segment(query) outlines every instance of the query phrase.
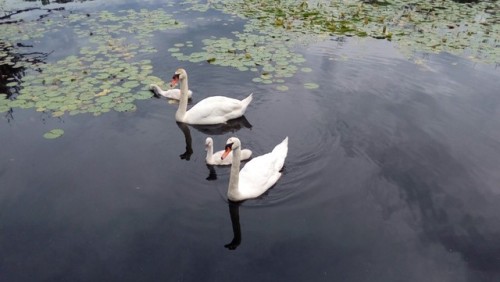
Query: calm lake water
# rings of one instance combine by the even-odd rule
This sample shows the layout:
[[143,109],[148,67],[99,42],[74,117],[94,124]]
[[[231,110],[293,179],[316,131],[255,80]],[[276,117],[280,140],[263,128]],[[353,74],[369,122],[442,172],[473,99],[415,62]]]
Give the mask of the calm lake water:
[[[33,109],[14,109],[0,118],[0,281],[6,281],[439,281],[500,281],[500,71],[496,65],[480,63],[447,54],[417,54],[418,60],[408,60],[392,42],[365,38],[335,38],[295,46],[307,61],[303,65],[313,70],[286,79],[287,92],[278,91],[274,86],[252,82],[253,74],[211,64],[179,61],[165,51],[174,43],[190,40],[196,42],[209,36],[231,36],[231,31],[241,29],[244,22],[216,11],[183,13],[179,6],[168,7],[150,0],[147,5],[132,1],[95,1],[54,6],[91,14],[98,11],[148,7],[165,9],[187,24],[186,28],[160,33],[152,42],[159,51],[152,55],[153,74],[167,81],[179,66],[187,69],[194,94],[193,104],[208,96],[219,95],[242,98],[253,92],[255,97],[243,118],[224,128],[198,128],[175,123],[177,105],[158,98],[136,101],[136,112],[110,112],[94,118],[91,114],[65,115],[56,118]],[[230,167],[206,167],[204,141],[207,136],[213,137],[216,150],[222,150],[227,138],[236,136],[257,156],[268,152],[285,137],[289,135],[289,151],[282,178],[263,197],[238,204],[228,203],[226,196]],[[40,40],[31,50],[52,53],[45,59],[50,63],[78,52],[81,43],[67,29]],[[49,140],[42,135],[53,128],[62,128],[65,132],[61,138]],[[308,90],[302,85],[309,82],[318,83],[319,89]],[[37,10],[20,15],[27,18],[34,17]],[[18,2],[24,7],[41,3]]]

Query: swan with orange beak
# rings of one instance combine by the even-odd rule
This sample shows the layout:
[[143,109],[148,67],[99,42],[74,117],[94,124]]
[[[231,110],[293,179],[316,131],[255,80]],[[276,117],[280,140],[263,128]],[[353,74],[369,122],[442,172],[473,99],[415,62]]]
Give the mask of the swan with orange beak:
[[224,159],[233,151],[233,156],[227,195],[230,201],[241,201],[258,197],[272,187],[282,175],[281,170],[284,165],[288,150],[288,136],[269,153],[256,157],[249,161],[240,172],[241,148],[241,142],[237,137],[232,137],[227,140],[224,152],[220,158]]
[[242,100],[239,100],[223,96],[213,96],[205,98],[192,107],[191,109],[187,110],[188,96],[188,76],[186,71],[182,68],[177,70],[174,74],[171,83],[172,88],[179,83],[181,94],[178,109],[175,115],[176,121],[191,124],[205,125],[226,123],[229,120],[243,116],[248,106],[252,100],[253,95],[251,94],[246,98]]

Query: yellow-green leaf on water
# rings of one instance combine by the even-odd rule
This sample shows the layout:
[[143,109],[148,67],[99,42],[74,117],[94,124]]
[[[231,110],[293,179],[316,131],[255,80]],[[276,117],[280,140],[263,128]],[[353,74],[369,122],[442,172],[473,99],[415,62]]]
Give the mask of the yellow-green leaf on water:
[[143,100],[151,98],[153,95],[154,94],[150,91],[141,91],[139,92],[135,95],[134,96],[135,99],[139,100]]
[[104,89],[104,90],[100,92],[97,94],[94,95],[96,96],[103,96],[108,94],[111,90],[109,89]]
[[64,130],[60,129],[53,129],[48,132],[46,132],[43,136],[44,138],[49,139],[54,139],[60,137],[64,134]]
[[289,88],[287,86],[283,85],[280,85],[276,87],[277,90],[282,91],[287,91]]
[[59,117],[63,115],[64,115],[64,111],[55,111],[57,112],[53,112],[52,115],[54,117]]
[[11,108],[5,105],[0,105],[0,113],[6,112]]
[[128,81],[124,83],[123,82],[122,87],[130,89],[134,88],[140,85],[139,84],[137,81]]
[[134,111],[136,110],[136,106],[134,104],[126,103],[120,103],[114,107],[114,110],[120,112],[130,111]]
[[304,83],[304,87],[307,89],[315,89],[319,88],[319,85],[315,83]]

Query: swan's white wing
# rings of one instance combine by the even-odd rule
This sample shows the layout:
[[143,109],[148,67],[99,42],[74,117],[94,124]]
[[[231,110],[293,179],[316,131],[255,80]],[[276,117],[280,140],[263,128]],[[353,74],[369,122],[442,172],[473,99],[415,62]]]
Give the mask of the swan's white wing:
[[[175,89],[170,89],[162,92],[161,95],[168,98],[177,100],[181,100],[180,99],[181,92],[180,89],[173,88]],[[191,98],[192,96],[192,91],[190,90],[188,90],[188,98]]]
[[250,158],[252,154],[252,151],[248,149],[245,149],[241,150],[241,161],[246,160]]
[[238,188],[241,195],[245,198],[254,198],[259,196],[269,189],[270,187],[274,185],[281,175],[279,169],[275,169],[277,162],[281,162],[271,153],[257,157],[253,159],[244,166],[239,175],[239,186]]
[[223,123],[230,119],[236,118],[242,115],[241,114],[242,104],[240,100],[235,99],[222,96],[214,96],[203,99],[195,105],[186,113],[187,117],[187,122],[195,124],[208,124]]
[[246,198],[254,198],[259,196],[262,194],[275,184],[281,176],[280,170],[282,169],[288,150],[288,136],[283,141],[274,148],[272,152],[255,158],[247,163],[240,172],[239,177],[239,190],[242,196]]
[[281,143],[275,146],[275,147],[271,153],[275,156],[276,160],[274,164],[274,169],[281,170],[284,164],[285,159],[287,155],[288,149],[288,135]]
[[168,98],[173,99],[179,100],[180,98],[180,89],[170,89],[168,90],[163,92],[162,94],[163,96]]

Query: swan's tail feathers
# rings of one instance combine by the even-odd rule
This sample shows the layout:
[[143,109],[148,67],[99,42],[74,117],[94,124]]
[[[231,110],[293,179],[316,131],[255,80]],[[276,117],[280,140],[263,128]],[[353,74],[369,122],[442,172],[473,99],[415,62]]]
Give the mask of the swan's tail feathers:
[[288,149],[288,135],[280,144],[276,145],[272,152],[274,153],[272,154],[278,154],[283,155],[286,157]]
[[275,167],[277,170],[281,170],[284,164],[284,162],[288,152],[288,135],[280,144],[276,145],[274,149],[272,150],[272,154],[276,156],[277,161]]
[[252,92],[249,96],[242,100],[243,106],[244,104],[244,108],[246,111],[246,109],[251,102],[253,98],[253,94]]

